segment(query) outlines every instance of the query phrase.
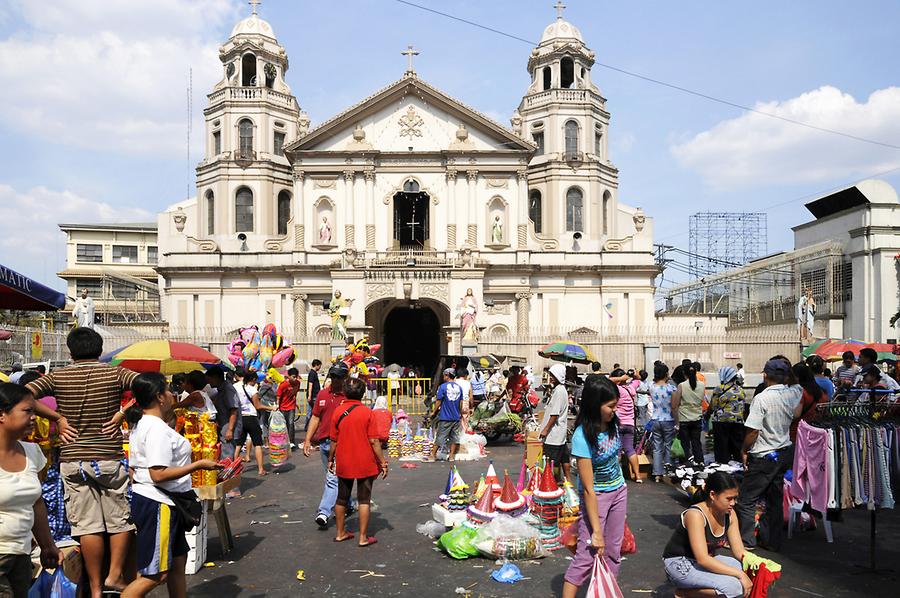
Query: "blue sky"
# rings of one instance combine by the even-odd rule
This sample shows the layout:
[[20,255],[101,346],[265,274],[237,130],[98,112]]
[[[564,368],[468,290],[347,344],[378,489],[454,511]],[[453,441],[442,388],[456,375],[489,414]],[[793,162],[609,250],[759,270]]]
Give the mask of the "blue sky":
[[[63,242],[54,225],[59,221],[142,220],[193,192],[193,166],[200,157],[204,98],[221,73],[216,50],[249,7],[235,0],[53,0],[7,0],[0,4],[0,78],[6,82],[0,113],[0,262],[59,288],[54,272],[64,266]],[[890,0],[847,3],[829,0],[761,1],[755,3],[569,0],[565,17],[579,28],[598,61],[762,110],[900,146],[900,84],[895,63],[900,51],[900,3]],[[900,168],[900,150],[871,145],[769,119],[623,75],[596,65],[592,74],[611,110],[610,148],[612,160],[620,170],[620,200],[655,217],[656,240],[688,249],[687,216],[698,211],[768,211],[770,252],[792,247],[791,226],[810,219],[801,200],[879,172]],[[406,59],[399,54],[409,42],[422,52],[415,65],[420,77],[506,125],[528,83],[529,45],[388,0],[333,0],[326,2],[267,0],[259,7],[290,56],[289,85],[315,125],[402,75]],[[423,4],[535,41],[556,15],[551,1],[419,1]],[[193,69],[193,140],[190,163],[186,155],[186,88],[189,68]],[[900,169],[884,177],[900,189]]]

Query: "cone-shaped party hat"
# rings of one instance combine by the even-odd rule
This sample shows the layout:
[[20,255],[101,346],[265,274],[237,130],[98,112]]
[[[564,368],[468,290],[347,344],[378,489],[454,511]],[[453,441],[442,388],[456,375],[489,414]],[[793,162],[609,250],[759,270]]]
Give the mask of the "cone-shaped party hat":
[[468,488],[468,485],[464,481],[457,469],[454,466],[453,471],[451,478],[449,492],[455,489]]
[[455,467],[451,465],[449,472],[447,481],[445,489],[443,493],[445,495],[449,495],[454,479]]
[[[480,499],[483,494],[484,494],[487,487],[483,474],[475,487],[475,498],[476,500]],[[487,493],[492,494],[493,493]]]
[[507,472],[505,472],[504,481],[500,495],[496,498],[494,506],[499,511],[510,512],[520,510],[525,504],[525,500],[523,496],[517,492]]
[[469,519],[475,522],[486,522],[491,520],[495,517],[494,499],[491,492],[483,492],[476,504],[469,506],[467,513]]
[[564,485],[564,507],[568,509],[578,509],[580,505],[580,500],[577,492],[572,484],[567,479]]
[[499,494],[500,490],[500,484],[494,468],[492,459],[489,463],[489,467],[485,476],[485,483],[490,487],[491,487],[494,494]]
[[564,490],[559,487],[554,476],[552,462],[545,467],[537,488],[535,489],[534,494],[535,498],[544,499],[557,499],[564,495]]
[[541,470],[538,464],[535,464],[530,470],[530,478],[525,491],[530,494],[533,494],[537,488],[541,475]]
[[525,461],[523,458],[520,468],[518,479],[516,486],[516,490],[520,493],[523,491],[526,485],[527,470],[527,466]]

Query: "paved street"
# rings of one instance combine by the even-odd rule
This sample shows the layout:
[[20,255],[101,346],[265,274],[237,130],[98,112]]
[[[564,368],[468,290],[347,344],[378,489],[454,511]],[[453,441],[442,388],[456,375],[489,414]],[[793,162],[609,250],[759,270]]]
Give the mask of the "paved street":
[[[225,560],[219,559],[219,546],[214,524],[210,529],[209,558],[217,564],[189,578],[189,595],[201,597],[310,596],[366,597],[424,595],[449,598],[459,586],[469,588],[473,596],[559,596],[567,563],[565,549],[541,561],[518,563],[527,579],[511,586],[501,585],[488,577],[495,564],[487,559],[454,560],[433,549],[431,540],[415,532],[415,525],[430,519],[430,504],[446,483],[446,464],[421,464],[415,469],[401,469],[396,462],[387,481],[376,483],[372,528],[380,543],[364,550],[351,543],[333,544],[333,529],[318,532],[313,521],[321,490],[322,474],[317,453],[308,460],[295,452],[287,471],[258,480],[252,472],[244,478],[244,498],[230,502],[228,507],[237,547]],[[784,552],[774,558],[784,565],[784,575],[770,595],[776,597],[826,596],[833,598],[896,595],[897,570],[873,574],[855,565],[868,562],[869,512],[858,511],[846,514],[844,522],[834,524],[835,544],[826,544],[823,531],[803,532],[787,543]],[[642,485],[629,484],[629,522],[635,534],[639,552],[624,561],[619,581],[625,596],[653,595],[671,597],[659,557],[685,503],[671,487],[650,482]],[[898,568],[900,556],[896,541],[900,530],[900,516],[890,511],[878,512],[879,566]],[[504,467],[517,475],[522,446],[505,443],[490,450],[499,474]],[[464,479],[472,484],[487,467],[487,460],[459,464]],[[297,569],[305,570],[306,582],[296,581]],[[355,517],[349,525],[355,532]],[[259,520],[269,524],[250,524]]]

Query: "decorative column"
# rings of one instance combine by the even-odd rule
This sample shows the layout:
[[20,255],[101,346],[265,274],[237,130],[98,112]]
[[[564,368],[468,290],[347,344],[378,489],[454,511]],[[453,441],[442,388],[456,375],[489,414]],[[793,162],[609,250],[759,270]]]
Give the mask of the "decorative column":
[[517,301],[516,305],[517,315],[517,331],[518,335],[527,335],[529,332],[529,318],[531,291],[523,291],[515,294]]
[[301,338],[306,336],[307,332],[307,321],[306,314],[308,294],[295,293],[291,295],[293,300],[294,334],[296,338]]
[[374,216],[375,196],[374,184],[376,173],[372,170],[368,170],[364,172],[365,182],[365,205],[366,223],[365,227],[366,245],[366,249],[373,250],[376,248],[376,228]]
[[344,206],[345,238],[344,243],[347,248],[355,247],[354,205],[354,186],[355,172],[351,170],[343,171],[344,189]]
[[477,201],[476,196],[477,190],[476,185],[478,174],[478,170],[467,170],[468,190],[468,214],[467,241],[470,246],[477,246],[478,242],[478,226]]
[[448,169],[445,174],[448,185],[448,201],[446,202],[447,222],[447,250],[450,251],[457,249],[457,226],[456,222],[457,202],[456,192],[457,188],[457,179],[458,173],[456,169]]
[[304,192],[305,172],[301,170],[296,170],[293,173],[294,186],[293,184],[294,196],[292,211],[292,216],[294,223],[294,245],[297,250],[303,250],[305,243],[305,194]]
[[528,239],[528,230],[529,212],[527,182],[527,173],[524,169],[517,171],[517,192],[518,214],[517,237],[518,249],[527,249]]

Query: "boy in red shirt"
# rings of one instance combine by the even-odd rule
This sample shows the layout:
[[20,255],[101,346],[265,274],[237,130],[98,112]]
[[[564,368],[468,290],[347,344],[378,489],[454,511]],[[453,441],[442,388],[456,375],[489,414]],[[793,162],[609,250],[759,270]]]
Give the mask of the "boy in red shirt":
[[291,450],[296,449],[295,438],[295,420],[297,405],[296,397],[301,385],[299,378],[299,371],[295,368],[288,369],[288,376],[277,388],[276,393],[279,403],[278,408],[286,422]]
[[376,543],[376,538],[367,535],[373,483],[380,473],[383,479],[388,475],[388,463],[383,453],[376,424],[371,410],[360,402],[366,391],[366,384],[358,379],[349,379],[344,384],[345,401],[334,411],[331,421],[329,467],[338,477],[338,495],[335,506],[336,522],[336,543],[354,538],[354,534],[347,532],[345,528],[346,514],[354,482],[356,482],[359,514],[359,546],[364,547]]

